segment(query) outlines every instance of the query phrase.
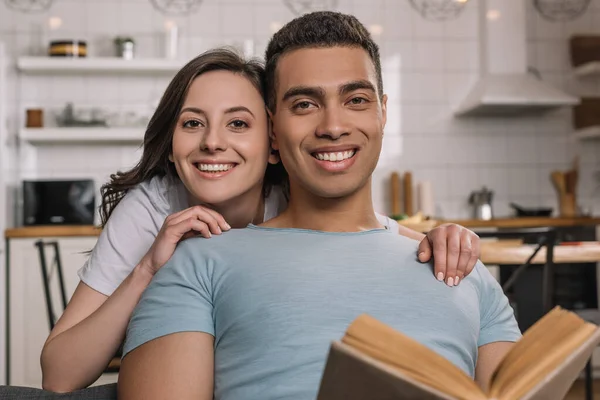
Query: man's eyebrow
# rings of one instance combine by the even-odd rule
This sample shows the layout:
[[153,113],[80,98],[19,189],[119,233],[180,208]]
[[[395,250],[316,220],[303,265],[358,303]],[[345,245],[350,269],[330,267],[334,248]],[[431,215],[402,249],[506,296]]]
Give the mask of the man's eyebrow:
[[292,97],[299,96],[304,96],[316,98],[322,100],[325,96],[325,90],[320,87],[300,86],[296,86],[289,89],[285,92],[281,101],[285,101]]
[[366,80],[358,80],[356,81],[349,82],[340,86],[338,91],[339,95],[344,95],[352,92],[356,90],[365,89],[371,91],[376,92],[374,85],[370,81]]
[[242,106],[235,106],[225,110],[225,113],[231,113],[240,112],[240,111],[249,113],[253,117],[255,117],[253,113],[246,107]]

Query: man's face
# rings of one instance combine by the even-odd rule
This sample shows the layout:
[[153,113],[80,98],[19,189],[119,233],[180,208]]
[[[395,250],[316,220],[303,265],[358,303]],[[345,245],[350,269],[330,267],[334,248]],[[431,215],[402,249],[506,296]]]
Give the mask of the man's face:
[[386,119],[386,96],[381,102],[377,90],[377,76],[373,63],[365,49],[352,47],[321,48],[299,49],[286,54],[277,63],[276,111],[273,115],[273,147],[279,151],[283,163],[290,177],[291,188],[298,184],[317,197],[334,198],[349,196],[367,185],[375,168],[381,151],[383,131]]

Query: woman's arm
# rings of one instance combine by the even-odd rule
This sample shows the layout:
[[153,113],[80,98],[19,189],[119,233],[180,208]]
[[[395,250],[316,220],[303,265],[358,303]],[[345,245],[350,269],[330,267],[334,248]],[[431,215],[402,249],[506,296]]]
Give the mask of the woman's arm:
[[[57,392],[68,392],[86,387],[98,379],[116,353],[124,338],[127,325],[134,309],[153,276],[171,257],[178,242],[192,234],[199,234],[205,237],[229,229],[227,224],[218,213],[200,206],[196,206],[167,217],[153,244],[140,262],[112,294],[109,298],[83,283],[79,284],[65,311],[50,334],[42,350],[41,361],[43,377],[43,388]],[[125,238],[123,242],[125,246],[135,244],[132,238]]]
[[152,279],[152,274],[139,264],[110,297],[105,296],[81,282],[78,286],[65,311],[52,331],[43,348],[41,358],[43,377],[42,385],[44,389],[56,392],[68,392],[89,386],[101,375],[123,341],[129,319],[142,293]]

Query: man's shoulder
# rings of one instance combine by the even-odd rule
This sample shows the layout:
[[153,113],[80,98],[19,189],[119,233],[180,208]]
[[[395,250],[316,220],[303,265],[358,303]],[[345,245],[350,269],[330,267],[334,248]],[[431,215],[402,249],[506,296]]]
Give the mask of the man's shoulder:
[[213,258],[218,255],[222,256],[233,253],[232,250],[236,248],[242,247],[250,241],[256,241],[256,236],[247,228],[241,229],[234,229],[222,233],[218,235],[212,235],[210,239],[199,236],[192,237],[184,240],[177,245],[176,253],[185,254],[195,257],[209,258]]

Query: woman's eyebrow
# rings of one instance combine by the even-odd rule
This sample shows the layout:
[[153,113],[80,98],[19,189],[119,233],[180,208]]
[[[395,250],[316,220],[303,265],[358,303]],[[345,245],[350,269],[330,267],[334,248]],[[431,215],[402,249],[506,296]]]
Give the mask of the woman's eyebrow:
[[205,113],[202,109],[194,107],[186,107],[181,110],[180,115],[184,113],[185,112],[192,112],[198,114],[205,115]]
[[253,113],[246,107],[242,106],[235,106],[225,110],[225,113],[233,113],[242,111],[245,112],[249,113],[252,117],[255,117]]

